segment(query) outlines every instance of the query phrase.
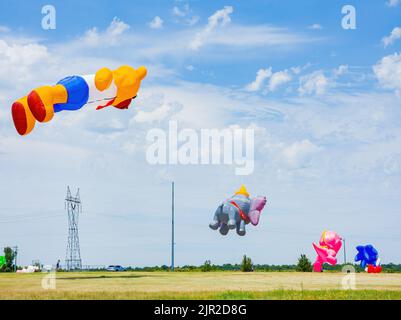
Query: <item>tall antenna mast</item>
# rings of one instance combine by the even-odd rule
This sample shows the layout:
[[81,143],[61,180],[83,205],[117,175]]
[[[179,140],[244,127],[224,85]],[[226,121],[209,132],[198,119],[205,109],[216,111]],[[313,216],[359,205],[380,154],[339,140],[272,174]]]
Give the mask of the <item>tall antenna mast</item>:
[[343,246],[344,254],[344,264],[348,263],[347,262],[346,255],[346,240],[347,239],[343,238],[344,248]]
[[175,245],[174,240],[175,242],[174,235],[174,208],[174,196],[175,198],[174,191],[174,182],[172,182],[172,231],[171,248],[171,271],[174,271],[174,247]]
[[65,206],[68,216],[68,223],[69,227],[68,232],[68,241],[66,253],[66,258],[65,262],[67,270],[77,270],[82,269],[82,263],[80,253],[80,249],[78,232],[78,228],[79,214],[82,213],[82,206],[80,198],[79,188],[75,197],[72,196],[69,186],[67,188],[67,195],[65,201]]

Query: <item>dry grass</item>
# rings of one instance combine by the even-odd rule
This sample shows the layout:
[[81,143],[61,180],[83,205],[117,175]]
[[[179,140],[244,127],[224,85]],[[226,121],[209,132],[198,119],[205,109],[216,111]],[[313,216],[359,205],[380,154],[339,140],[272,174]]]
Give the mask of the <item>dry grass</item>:
[[341,290],[341,284],[344,274],[338,273],[305,273],[287,272],[283,273],[275,272],[270,273],[264,272],[245,273],[237,272],[212,272],[208,273],[194,272],[179,272],[175,273],[161,272],[124,272],[120,273],[106,272],[80,272],[78,273],[56,273],[56,290],[44,290],[41,285],[44,274],[39,273],[31,274],[0,274],[0,299],[376,299],[401,299],[401,274],[368,274],[364,273],[356,274],[356,291],[347,291]]

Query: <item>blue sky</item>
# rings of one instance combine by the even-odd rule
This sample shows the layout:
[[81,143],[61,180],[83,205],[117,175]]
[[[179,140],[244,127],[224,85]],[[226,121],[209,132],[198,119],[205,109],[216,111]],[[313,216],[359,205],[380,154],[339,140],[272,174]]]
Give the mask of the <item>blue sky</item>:
[[[57,30],[42,30],[42,1],[2,1],[0,7],[0,191],[3,199],[0,205],[0,245],[19,245],[21,263],[28,264],[35,258],[52,264],[65,256],[67,223],[63,203],[67,185],[80,187],[85,209],[80,221],[81,252],[84,264],[105,264],[114,263],[137,265],[169,264],[170,218],[169,189],[172,178],[177,182],[177,264],[200,264],[209,258],[213,263],[238,262],[245,252],[257,263],[294,263],[301,252],[314,259],[311,242],[317,241],[323,228],[335,230],[347,239],[348,257],[353,256],[356,244],[371,243],[378,248],[384,262],[401,262],[400,250],[401,114],[401,57],[397,54],[401,49],[401,3],[378,1],[197,1],[51,1],[57,11]],[[10,117],[9,105],[36,86],[55,83],[66,75],[92,73],[104,66],[115,68],[122,64],[147,65],[149,72],[138,97],[127,113],[114,110],[95,111],[88,108],[76,113],[60,113],[52,123],[38,126],[30,136],[22,138],[15,133]],[[151,166],[146,161],[146,132],[154,127],[167,128],[169,120],[178,120],[181,128],[255,128],[255,172],[247,177],[236,177],[231,166]],[[218,204],[237,189],[244,182],[252,194],[267,194],[268,203],[257,228],[249,227],[247,237],[241,238],[233,234],[224,238],[207,227]],[[356,30],[344,30],[341,26],[343,4],[353,4],[356,10]],[[209,22],[218,16],[216,24]]]

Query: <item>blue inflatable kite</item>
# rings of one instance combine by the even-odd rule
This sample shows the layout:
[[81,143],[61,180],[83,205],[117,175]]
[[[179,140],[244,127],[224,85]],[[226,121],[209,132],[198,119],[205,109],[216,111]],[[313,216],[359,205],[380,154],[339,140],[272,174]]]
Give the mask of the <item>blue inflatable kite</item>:
[[365,269],[367,265],[377,266],[379,255],[378,256],[378,251],[371,245],[368,245],[364,246],[357,246],[356,248],[358,252],[356,256],[355,257],[355,262],[360,262],[360,266]]

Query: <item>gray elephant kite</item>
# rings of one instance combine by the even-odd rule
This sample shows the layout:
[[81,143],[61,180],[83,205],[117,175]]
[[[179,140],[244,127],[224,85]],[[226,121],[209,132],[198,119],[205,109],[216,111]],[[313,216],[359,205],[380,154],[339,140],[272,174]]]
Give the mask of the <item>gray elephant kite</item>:
[[259,223],[260,214],[266,203],[266,197],[260,196],[251,199],[244,185],[242,185],[238,191],[230,198],[224,201],[217,209],[214,215],[213,221],[209,225],[210,228],[214,230],[220,229],[219,230],[222,235],[227,235],[228,231],[235,228],[238,235],[243,236],[246,234],[245,226],[250,223],[255,226]]

